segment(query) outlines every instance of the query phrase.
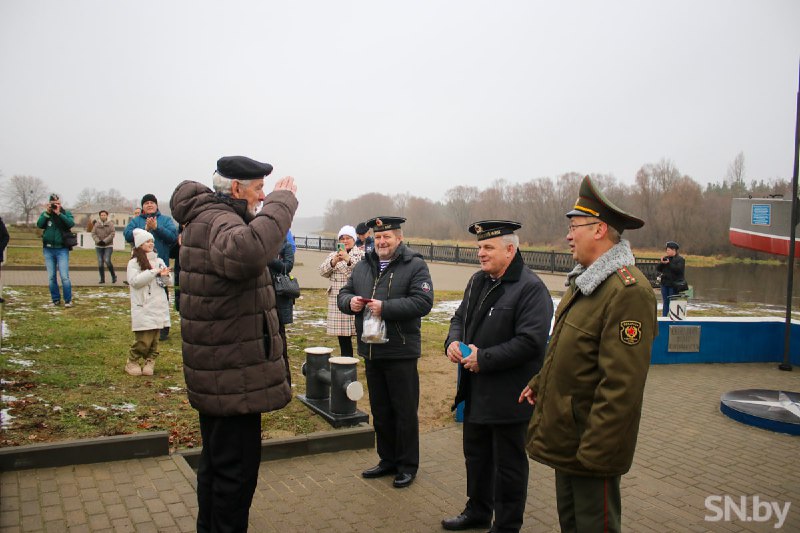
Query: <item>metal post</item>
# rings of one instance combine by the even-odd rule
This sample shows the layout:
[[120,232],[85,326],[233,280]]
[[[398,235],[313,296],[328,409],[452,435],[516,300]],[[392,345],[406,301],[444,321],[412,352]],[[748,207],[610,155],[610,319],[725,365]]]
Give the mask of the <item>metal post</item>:
[[799,69],[796,115],[795,149],[794,154],[792,189],[792,201],[790,230],[789,253],[787,284],[786,319],[785,323],[784,346],[784,354],[783,361],[779,366],[780,370],[788,371],[792,370],[790,355],[791,323],[791,319],[793,288],[793,280],[795,257],[795,249],[796,227],[798,220],[798,165],[800,162],[800,67]]

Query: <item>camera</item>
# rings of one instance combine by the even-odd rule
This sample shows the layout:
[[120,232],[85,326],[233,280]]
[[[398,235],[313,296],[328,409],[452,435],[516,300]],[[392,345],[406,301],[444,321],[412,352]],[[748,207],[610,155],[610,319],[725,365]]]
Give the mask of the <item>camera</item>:
[[56,203],[51,203],[50,205],[50,209],[52,210],[56,210],[58,208],[58,204]]

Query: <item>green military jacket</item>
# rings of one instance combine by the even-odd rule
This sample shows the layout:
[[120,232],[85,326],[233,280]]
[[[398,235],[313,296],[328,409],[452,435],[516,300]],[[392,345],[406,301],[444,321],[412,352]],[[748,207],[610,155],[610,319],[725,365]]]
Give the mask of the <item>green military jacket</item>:
[[528,428],[527,451],[534,460],[571,474],[595,476],[610,476],[625,474],[631,467],[637,438],[645,383],[650,362],[652,342],[657,333],[656,300],[649,282],[635,265],[626,240],[601,256],[601,260],[620,246],[624,253],[601,266],[601,271],[585,272],[597,278],[588,295],[572,275],[569,287],[556,311],[554,328],[542,370],[528,383],[536,397],[535,408]]

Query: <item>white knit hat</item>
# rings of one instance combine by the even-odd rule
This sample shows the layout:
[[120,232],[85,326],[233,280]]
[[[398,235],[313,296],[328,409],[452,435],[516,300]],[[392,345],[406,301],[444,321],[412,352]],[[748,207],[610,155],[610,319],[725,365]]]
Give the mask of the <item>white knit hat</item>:
[[339,231],[337,237],[337,239],[343,235],[346,235],[351,237],[355,240],[357,240],[356,231],[354,227],[350,225],[344,225]]
[[143,244],[150,240],[154,240],[154,236],[149,232],[145,230],[138,228],[133,229],[134,245],[135,247],[139,247]]

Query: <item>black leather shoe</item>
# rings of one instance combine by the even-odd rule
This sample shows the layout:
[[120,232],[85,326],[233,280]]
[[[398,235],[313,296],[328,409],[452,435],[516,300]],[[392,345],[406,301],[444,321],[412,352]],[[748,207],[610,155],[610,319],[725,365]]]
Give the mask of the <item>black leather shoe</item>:
[[464,530],[476,528],[491,527],[491,519],[485,519],[475,518],[465,514],[461,514],[451,518],[443,519],[441,523],[442,527],[447,530]]
[[403,488],[411,485],[415,478],[415,474],[405,473],[398,473],[395,477],[392,485],[396,488]]
[[362,472],[362,477],[367,479],[383,477],[389,475],[395,474],[396,470],[394,467],[384,466],[380,464],[372,468],[366,470]]

